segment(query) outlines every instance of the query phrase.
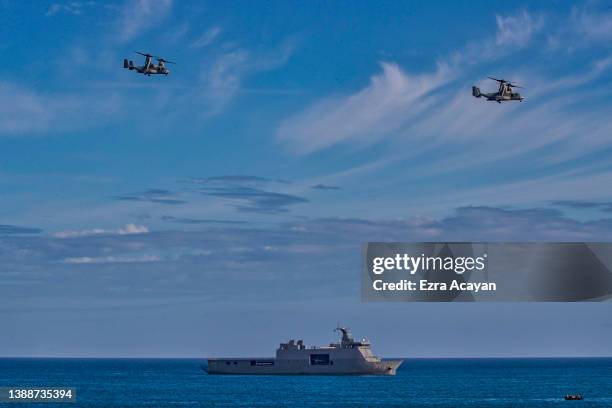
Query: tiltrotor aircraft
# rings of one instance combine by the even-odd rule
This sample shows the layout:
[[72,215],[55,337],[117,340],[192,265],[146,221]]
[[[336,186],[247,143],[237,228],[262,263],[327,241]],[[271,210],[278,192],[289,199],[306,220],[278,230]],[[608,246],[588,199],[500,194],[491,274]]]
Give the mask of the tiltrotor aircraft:
[[[152,55],[147,53],[135,52],[145,57],[145,61],[144,65],[140,66],[135,66],[132,60],[124,59],[124,63],[123,65],[125,69],[134,70],[138,73],[140,73],[148,76],[158,74],[162,74],[167,76],[171,72],[166,68],[165,64],[174,64],[174,62],[168,61],[163,58]],[[153,63],[153,57],[158,61],[158,64]]]
[[513,88],[523,88],[509,81],[503,79],[499,79],[488,77],[488,78],[493,80],[499,82],[499,88],[497,92],[491,93],[481,93],[480,89],[474,85],[472,88],[472,92],[473,96],[478,98],[485,97],[489,101],[495,101],[499,103],[506,101],[512,101],[517,100],[522,102],[524,98],[517,92],[513,92]]

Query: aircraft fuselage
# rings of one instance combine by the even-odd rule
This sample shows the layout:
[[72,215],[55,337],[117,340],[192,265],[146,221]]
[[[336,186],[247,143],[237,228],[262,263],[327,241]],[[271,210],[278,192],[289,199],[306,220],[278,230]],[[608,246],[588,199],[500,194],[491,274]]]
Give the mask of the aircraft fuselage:
[[504,101],[513,101],[515,100],[522,101],[524,98],[517,93],[515,93],[508,95],[501,95],[497,93],[489,93],[487,94],[481,94],[489,101],[494,101],[500,103]]

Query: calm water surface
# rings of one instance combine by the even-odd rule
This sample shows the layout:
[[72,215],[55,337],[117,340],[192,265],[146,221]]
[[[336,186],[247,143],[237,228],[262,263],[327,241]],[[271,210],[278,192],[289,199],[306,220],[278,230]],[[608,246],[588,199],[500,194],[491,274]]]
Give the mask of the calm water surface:
[[[5,404],[0,406],[17,407],[23,406],[56,407],[168,407],[179,406],[202,407],[564,407],[612,407],[612,358],[594,359],[431,359],[406,360],[395,377],[359,376],[210,376],[201,370],[202,359],[0,359],[0,386],[46,387],[51,386],[75,387],[77,391],[77,403]],[[568,393],[580,393],[586,398],[582,401],[564,401],[562,396]]]

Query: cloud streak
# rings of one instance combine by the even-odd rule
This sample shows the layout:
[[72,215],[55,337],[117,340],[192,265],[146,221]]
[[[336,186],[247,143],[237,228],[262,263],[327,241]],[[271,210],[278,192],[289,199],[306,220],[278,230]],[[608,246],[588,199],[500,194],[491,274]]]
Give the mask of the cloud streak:
[[212,44],[219,35],[221,33],[221,29],[218,27],[212,27],[201,35],[199,38],[194,41],[191,45],[192,48],[202,48]]
[[420,109],[414,104],[417,100],[451,80],[451,73],[446,65],[439,65],[436,71],[430,74],[411,75],[403,71],[396,63],[381,63],[382,72],[371,77],[369,85],[356,93],[343,97],[330,97],[316,103],[302,112],[282,122],[277,134],[278,140],[291,146],[295,152],[310,153],[349,139],[355,139],[366,144],[372,143],[398,129],[417,114]]
[[540,31],[544,25],[544,18],[541,16],[533,16],[526,11],[513,15],[504,16],[496,15],[497,30],[495,42],[497,46],[506,46],[510,45],[518,48],[522,48],[528,45],[534,34]]
[[284,213],[288,212],[290,207],[297,204],[308,203],[308,199],[288,193],[276,191],[271,191],[270,187],[277,187],[288,183],[281,180],[272,180],[254,176],[231,175],[214,177],[191,179],[190,182],[195,185],[196,191],[206,196],[221,198],[229,202],[229,204],[241,212],[264,214],[270,215]]
[[276,69],[285,64],[293,54],[294,46],[292,42],[288,41],[271,51],[263,52],[255,52],[242,48],[235,48],[217,55],[212,61],[207,64],[208,69],[200,76],[198,93],[195,97],[204,107],[203,115],[209,117],[220,113],[241,90],[244,79],[255,74]]
[[126,3],[120,12],[120,18],[118,22],[118,29],[117,34],[119,42],[126,42],[133,39],[155,27],[170,13],[172,5],[172,0],[134,0]]
[[72,257],[64,259],[62,263],[69,264],[77,264],[81,265],[86,264],[105,264],[112,263],[110,264],[121,263],[137,263],[158,262],[162,260],[159,257],[154,255],[145,255],[141,256],[125,257],[120,256],[94,257]]
[[229,220],[207,219],[192,218],[184,217],[180,217],[168,215],[165,215],[160,218],[164,221],[172,222],[181,224],[200,225],[204,224],[221,225],[241,225],[248,224],[248,221]]
[[95,5],[95,2],[91,1],[84,2],[72,1],[65,3],[55,3],[50,5],[45,15],[48,17],[53,16],[57,14],[63,13],[73,15],[81,15],[86,7]]
[[12,225],[0,224],[0,235],[19,234],[38,234],[42,232],[42,229],[36,228],[25,227],[17,226]]
[[311,186],[311,189],[318,190],[340,190],[341,188],[337,186],[321,184],[318,184]]
[[99,98],[95,104],[83,104],[83,95],[71,94],[44,94],[16,84],[5,82],[0,82],[0,98],[12,101],[0,106],[0,137],[28,134],[39,134],[49,132],[70,131],[92,126],[92,123],[100,125],[121,112],[122,103],[112,95],[105,95],[105,98]]
[[133,224],[129,223],[125,227],[114,230],[100,229],[100,228],[85,230],[79,230],[63,231],[52,234],[55,238],[75,238],[99,235],[122,235],[145,234],[149,232],[148,228],[145,226]]
[[121,195],[113,197],[115,199],[121,201],[149,202],[151,203],[169,205],[176,205],[185,204],[188,202],[185,200],[179,199],[175,193],[168,190],[160,189],[149,189],[139,193],[133,194]]

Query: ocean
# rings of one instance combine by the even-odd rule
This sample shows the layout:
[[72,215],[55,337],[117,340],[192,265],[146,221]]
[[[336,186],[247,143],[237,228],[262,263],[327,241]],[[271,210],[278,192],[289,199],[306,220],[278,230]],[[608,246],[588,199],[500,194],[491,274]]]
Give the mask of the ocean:
[[[0,359],[0,386],[31,387],[76,387],[77,401],[73,403],[5,403],[0,406],[15,407],[247,407],[545,407],[612,407],[612,358],[540,359],[406,359],[395,377],[363,376],[210,376],[200,368],[204,360],[192,359],[6,359]],[[584,397],[584,401],[564,401],[563,396],[569,393],[581,393]]]

